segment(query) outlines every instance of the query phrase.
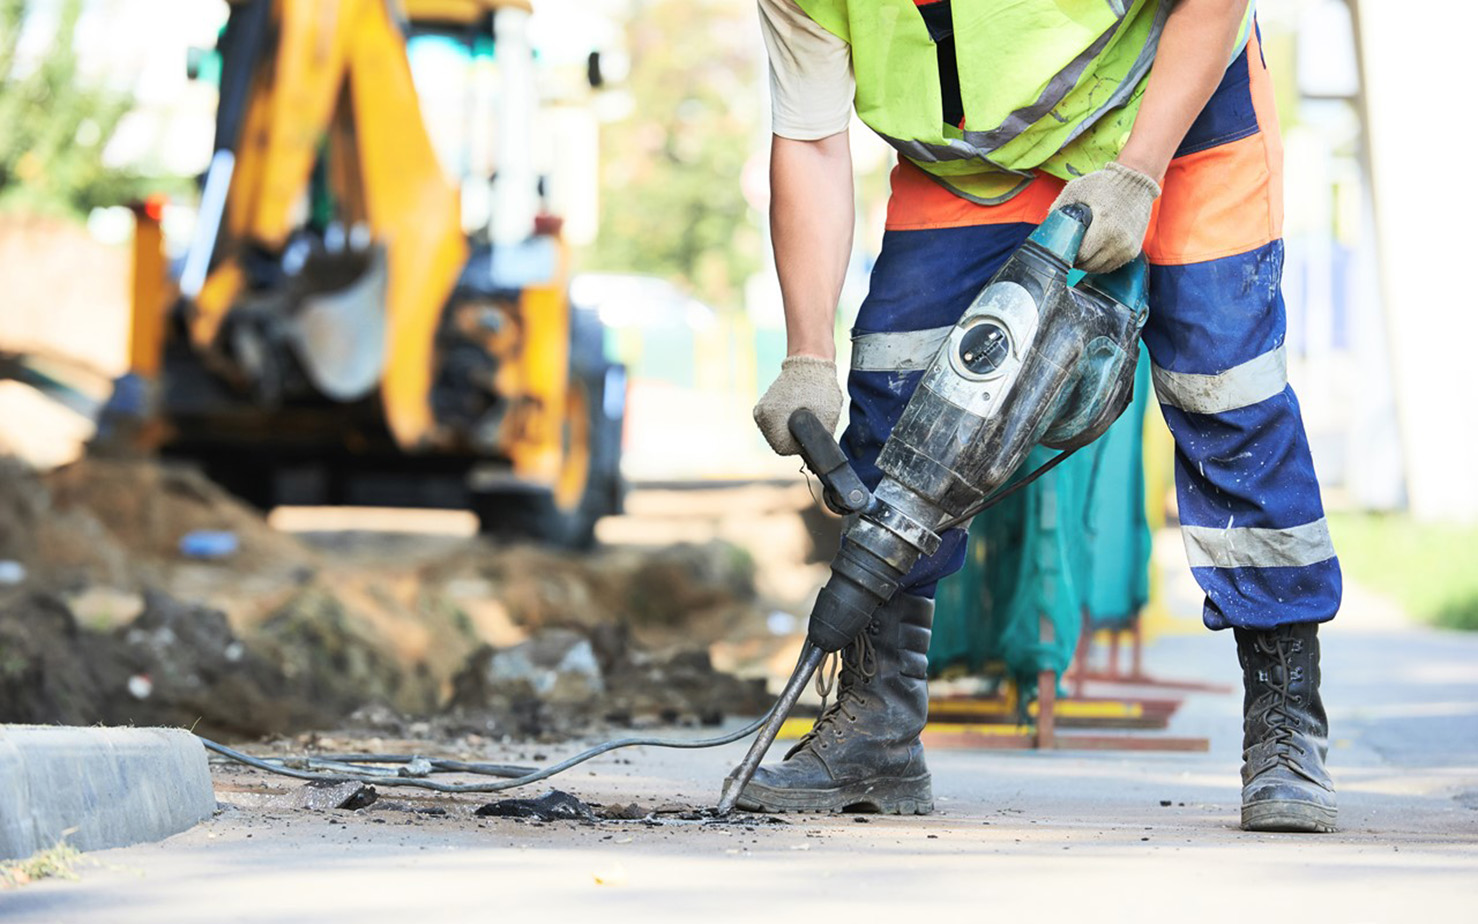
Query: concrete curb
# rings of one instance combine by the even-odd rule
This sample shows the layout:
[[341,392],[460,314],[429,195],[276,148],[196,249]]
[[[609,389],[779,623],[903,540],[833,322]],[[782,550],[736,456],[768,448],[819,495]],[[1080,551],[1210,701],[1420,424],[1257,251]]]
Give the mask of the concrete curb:
[[156,840],[187,829],[210,816],[217,808],[203,745],[183,729],[77,727],[0,725],[0,859],[24,858],[38,850],[54,846],[65,834],[66,842],[81,850],[100,849]]

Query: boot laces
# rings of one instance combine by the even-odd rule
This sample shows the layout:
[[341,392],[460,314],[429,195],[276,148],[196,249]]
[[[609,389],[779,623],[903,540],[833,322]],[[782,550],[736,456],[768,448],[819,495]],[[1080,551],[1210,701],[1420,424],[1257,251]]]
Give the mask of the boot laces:
[[1266,684],[1275,694],[1274,700],[1265,704],[1263,720],[1271,732],[1271,739],[1280,762],[1289,763],[1289,750],[1295,747],[1294,737],[1298,729],[1298,720],[1292,708],[1292,684],[1302,677],[1302,668],[1290,665],[1290,650],[1296,652],[1301,649],[1301,641],[1270,634],[1258,638],[1257,645],[1267,654],[1277,657],[1280,669],[1271,676],[1264,670],[1259,670],[1259,680]]
[[[864,630],[840,652],[828,653],[817,673],[816,689],[822,700],[821,712],[812,727],[787,754],[787,758],[801,751],[818,738],[829,728],[838,724],[842,718],[854,723],[858,717],[852,709],[866,704],[860,687],[877,675],[877,658],[871,631]],[[826,701],[834,689],[837,695],[836,700],[828,705]]]

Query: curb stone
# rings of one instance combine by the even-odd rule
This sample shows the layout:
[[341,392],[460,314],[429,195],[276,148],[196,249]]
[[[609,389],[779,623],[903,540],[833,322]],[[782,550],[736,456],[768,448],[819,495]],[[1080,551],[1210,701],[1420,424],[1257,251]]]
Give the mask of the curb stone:
[[21,859],[65,839],[79,850],[95,850],[157,840],[187,829],[214,814],[216,804],[204,749],[198,739],[183,729],[0,725],[0,859]]

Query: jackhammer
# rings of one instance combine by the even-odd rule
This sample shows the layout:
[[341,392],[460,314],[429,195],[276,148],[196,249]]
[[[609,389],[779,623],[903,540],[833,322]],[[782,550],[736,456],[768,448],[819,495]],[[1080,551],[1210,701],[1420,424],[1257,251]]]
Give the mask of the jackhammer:
[[[1142,256],[1111,274],[1087,275],[1069,285],[1072,264],[1092,216],[1086,207],[1075,203],[1052,213],[1008,260],[973,301],[938,350],[876,462],[884,476],[874,491],[866,488],[831,435],[805,408],[794,412],[788,423],[808,468],[821,480],[826,506],[849,519],[831,573],[812,610],[799,662],[742,763],[727,779],[717,812],[730,813],[823,657],[848,645],[893,595],[916,562],[939,549],[942,534],[1031,482],[1106,430],[1131,401],[1140,332],[1147,317],[1147,268]],[[1038,443],[1062,452],[1031,474],[1001,489]]]
[[[884,478],[873,491],[862,482],[829,432],[810,411],[798,410],[788,422],[807,467],[821,479],[826,506],[848,519],[841,546],[814,607],[798,663],[774,707],[761,719],[718,738],[679,740],[639,737],[609,741],[545,768],[427,760],[416,755],[339,755],[334,758],[256,758],[203,738],[206,747],[229,758],[269,772],[315,781],[357,781],[417,787],[445,793],[500,792],[543,780],[602,754],[625,747],[707,748],[733,743],[760,732],[738,768],[727,778],[716,814],[729,814],[824,656],[848,645],[898,589],[915,562],[940,548],[941,535],[1034,481],[1106,430],[1131,401],[1139,335],[1147,316],[1147,267],[1142,256],[1111,274],[1077,276],[1071,268],[1092,215],[1084,205],[1074,203],[1050,214],[974,299],[941,346],[877,459]],[[1037,443],[1061,452],[1011,485],[1008,481]],[[467,773],[504,778],[490,783],[448,783],[429,778],[435,773]]]

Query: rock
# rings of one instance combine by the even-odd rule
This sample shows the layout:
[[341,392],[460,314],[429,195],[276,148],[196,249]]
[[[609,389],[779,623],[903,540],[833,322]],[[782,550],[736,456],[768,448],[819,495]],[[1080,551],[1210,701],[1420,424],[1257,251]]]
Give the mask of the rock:
[[545,629],[524,643],[505,649],[485,648],[475,654],[454,684],[454,705],[469,707],[485,706],[499,700],[531,697],[550,706],[588,704],[606,692],[603,674],[590,640],[580,633],[566,629]]
[[273,809],[303,809],[321,811],[334,809],[357,810],[373,805],[379,797],[373,785],[352,781],[338,783],[314,781],[273,799],[267,807]]
[[80,625],[91,629],[108,630],[131,623],[142,613],[145,607],[145,601],[143,593],[101,585],[88,585],[62,596]]
[[536,799],[506,799],[486,804],[477,809],[474,814],[480,816],[526,818],[544,821],[569,820],[592,822],[596,820],[596,815],[589,805],[568,793],[558,790],[551,790]]
[[626,805],[618,804],[601,807],[600,816],[608,820],[642,820],[652,813],[651,809],[634,802]]
[[495,682],[515,682],[526,680],[545,701],[556,704],[585,702],[605,691],[603,676],[590,640],[581,634],[568,630],[555,629],[546,631],[524,643],[495,653],[488,665],[490,676]]

